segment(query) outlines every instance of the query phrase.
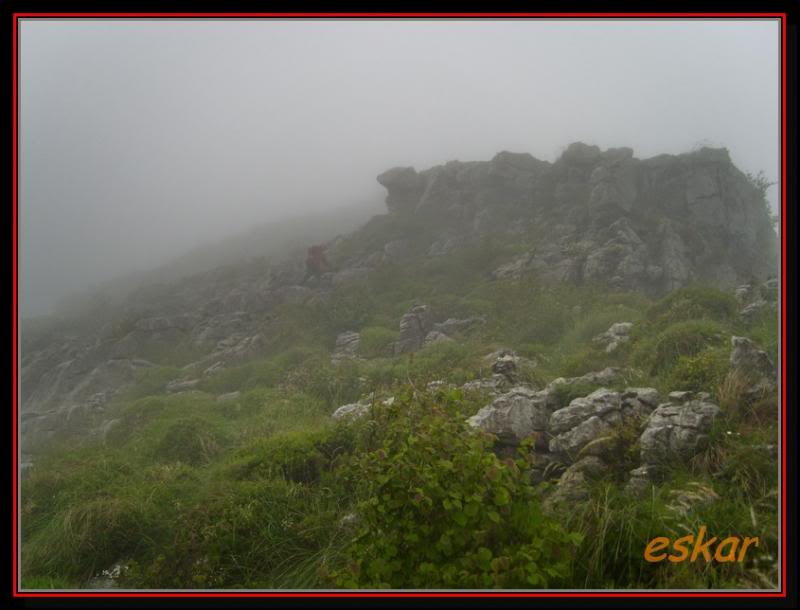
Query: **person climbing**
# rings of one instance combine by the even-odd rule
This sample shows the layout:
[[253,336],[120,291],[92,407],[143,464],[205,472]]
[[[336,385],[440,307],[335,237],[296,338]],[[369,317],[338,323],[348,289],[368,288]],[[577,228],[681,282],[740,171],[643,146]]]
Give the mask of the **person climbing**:
[[314,245],[308,248],[305,262],[306,266],[306,276],[304,282],[312,277],[319,277],[321,274],[330,269],[330,266],[325,255],[326,246],[322,245]]

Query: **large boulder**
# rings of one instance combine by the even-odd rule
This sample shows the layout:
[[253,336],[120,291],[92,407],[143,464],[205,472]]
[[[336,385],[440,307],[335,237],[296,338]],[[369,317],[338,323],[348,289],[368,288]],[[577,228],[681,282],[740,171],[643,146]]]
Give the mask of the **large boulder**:
[[640,456],[643,464],[654,466],[667,466],[678,461],[686,461],[695,455],[706,446],[711,427],[719,411],[719,407],[708,400],[707,395],[701,393],[697,398],[690,398],[681,404],[670,402],[661,405],[653,411],[640,438]]
[[402,317],[400,323],[400,330],[398,339],[394,345],[394,354],[397,355],[415,351],[421,348],[426,337],[432,328],[432,321],[430,311],[427,305],[417,305]]
[[331,417],[335,420],[340,421],[351,421],[359,419],[365,416],[369,413],[371,406],[371,401],[364,400],[355,403],[351,403],[338,407],[333,413]]
[[548,496],[545,502],[545,508],[551,510],[562,504],[572,504],[586,500],[590,495],[589,485],[591,481],[598,480],[606,476],[609,471],[609,465],[597,456],[586,456],[568,467],[562,474],[557,483],[554,492]]
[[705,393],[673,392],[670,396],[670,401],[659,406],[653,411],[639,440],[641,465],[633,470],[626,487],[629,492],[635,495],[642,495],[652,484],[660,482],[670,468],[677,464],[686,462],[707,446],[708,436],[714,421],[719,412],[719,407],[709,401],[709,395]]
[[754,396],[774,390],[777,384],[777,372],[772,361],[766,352],[757,348],[753,341],[746,337],[732,336],[731,341],[732,350],[730,357],[731,367],[746,377],[749,383],[748,394]]
[[517,445],[533,434],[537,435],[536,446],[540,448],[546,447],[545,435],[551,409],[545,392],[538,392],[526,386],[517,386],[496,398],[488,405],[482,408],[478,413],[467,420],[469,424],[486,432],[496,435],[502,444]]
[[347,331],[338,335],[336,341],[334,351],[332,357],[332,363],[337,364],[343,360],[352,359],[357,357],[360,344],[360,333],[352,331]]

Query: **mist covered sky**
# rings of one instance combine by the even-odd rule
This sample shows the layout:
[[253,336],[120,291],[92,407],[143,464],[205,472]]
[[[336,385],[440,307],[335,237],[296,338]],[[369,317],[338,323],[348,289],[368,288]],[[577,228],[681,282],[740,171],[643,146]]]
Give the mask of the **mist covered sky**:
[[393,165],[412,165],[419,169],[451,160],[487,160],[503,149],[553,161],[568,142],[582,141],[603,147],[630,146],[637,157],[684,152],[703,145],[726,146],[739,168],[779,180],[779,21],[623,21],[448,20],[378,21],[22,20],[20,38],[20,179],[22,315],[45,314],[60,297],[121,273],[153,267],[195,246],[270,220],[363,201],[382,201],[385,193],[374,176]]

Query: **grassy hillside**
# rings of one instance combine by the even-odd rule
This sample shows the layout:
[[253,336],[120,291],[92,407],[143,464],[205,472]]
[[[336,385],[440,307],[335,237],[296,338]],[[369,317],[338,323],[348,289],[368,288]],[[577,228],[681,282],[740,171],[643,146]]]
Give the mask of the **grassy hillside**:
[[[747,335],[777,361],[777,316],[767,310],[747,322],[740,318],[732,296],[702,287],[685,288],[658,300],[591,286],[549,285],[531,275],[517,281],[493,281],[488,275],[519,246],[487,239],[450,256],[386,265],[360,282],[334,291],[328,300],[281,306],[263,321],[262,333],[269,339],[259,358],[206,379],[191,393],[167,394],[163,388],[184,362],[167,354],[107,410],[118,421],[102,441],[66,441],[39,458],[24,479],[22,493],[22,566],[25,588],[84,587],[117,564],[124,565],[116,586],[156,588],[447,587],[681,588],[770,587],[776,583],[778,470],[775,456],[764,448],[778,443],[777,395],[747,400],[729,369],[730,335]],[[426,389],[429,381],[441,380],[456,385],[491,374],[485,355],[504,346],[533,362],[520,373],[536,387],[562,376],[575,376],[609,366],[625,368],[624,385],[709,392],[721,408],[708,448],[638,502],[623,494],[625,465],[593,485],[590,500],[569,510],[548,510],[543,499],[552,483],[532,484],[528,476],[530,452],[493,453],[494,441],[464,423],[490,400],[484,395],[455,388]],[[716,535],[760,536],[761,543],[744,563],[647,563],[642,560],[644,545],[655,536],[697,531],[702,524]],[[431,345],[410,355],[387,356],[387,348],[396,337],[399,319],[415,302],[429,304],[436,320],[482,315],[486,322],[457,341]],[[361,331],[360,358],[334,365],[329,361],[337,334],[350,330]],[[634,322],[631,340],[609,354],[591,339],[618,321]],[[351,423],[332,421],[331,412],[374,392],[370,417]],[[696,484],[712,489],[718,499],[676,511],[674,491]],[[563,404],[578,395],[564,391]],[[625,451],[636,451],[633,437]]]

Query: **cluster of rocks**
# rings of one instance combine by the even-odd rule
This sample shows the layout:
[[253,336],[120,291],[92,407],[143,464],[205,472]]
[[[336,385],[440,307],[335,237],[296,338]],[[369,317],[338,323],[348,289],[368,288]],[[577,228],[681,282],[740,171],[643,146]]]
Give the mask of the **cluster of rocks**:
[[[456,338],[470,331],[483,322],[482,318],[475,317],[462,319],[450,318],[442,322],[434,322],[430,308],[426,305],[420,304],[412,307],[400,320],[398,339],[389,346],[389,355],[399,355],[416,351],[431,344],[452,341]],[[359,358],[360,334],[356,331],[346,331],[337,336],[331,360],[334,365],[347,360]]]
[[[631,471],[628,486],[630,493],[638,493],[653,483],[657,483],[670,466],[689,459],[704,447],[712,424],[719,410],[706,393],[672,392],[664,402],[656,389],[631,387],[618,391],[604,387],[608,382],[621,380],[619,372],[610,369],[575,378],[555,380],[541,391],[522,385],[513,387],[495,398],[467,421],[473,426],[496,436],[500,445],[515,446],[530,438],[534,449],[532,480],[541,481],[554,474],[560,475],[548,503],[552,505],[565,501],[576,501],[588,496],[588,481],[608,475],[610,470],[618,466],[622,444],[632,439],[624,437],[626,431],[638,440],[640,448],[640,466]],[[558,403],[558,388],[563,385],[599,383],[603,386],[564,405]]]
[[778,375],[774,365],[768,354],[757,347],[753,341],[745,337],[733,336],[731,340],[731,347],[730,364],[732,369],[742,375],[748,386],[747,395],[751,397],[757,397],[773,391],[777,387]]
[[630,337],[630,332],[633,326],[632,322],[618,322],[611,325],[608,330],[594,337],[593,343],[603,345],[606,352],[610,353],[616,350],[620,345],[629,341]]
[[[530,440],[532,468],[529,474],[533,482],[557,481],[546,502],[549,507],[585,499],[589,493],[589,483],[613,473],[625,476],[625,471],[617,472],[625,463],[634,442],[638,444],[638,465],[628,472],[626,488],[631,495],[641,494],[652,485],[660,483],[676,464],[687,462],[707,446],[710,431],[720,409],[706,392],[672,391],[664,399],[655,388],[627,387],[621,390],[609,389],[609,385],[623,385],[625,371],[611,367],[577,377],[555,379],[541,389],[516,381],[516,367],[521,358],[510,349],[500,349],[488,356],[492,361],[492,376],[462,384],[463,391],[480,392],[490,398],[490,402],[467,420],[470,425],[497,437],[497,451],[504,452]],[[746,338],[732,337],[731,366],[760,371],[751,390],[764,391],[766,380],[774,380],[774,368],[767,355]],[[686,510],[686,506],[713,500],[715,493],[697,484],[674,497],[676,510]],[[351,421],[367,415],[376,398],[369,396],[359,402],[341,406],[333,414],[334,419]],[[563,403],[563,397],[587,386],[595,386],[594,390]],[[440,380],[427,384],[428,391],[455,386]],[[390,404],[394,399],[390,397],[383,404]]]
[[744,318],[748,320],[752,318],[759,312],[767,308],[777,311],[779,296],[779,290],[780,284],[777,278],[772,278],[760,284],[752,282],[737,286],[734,293],[740,308],[739,314]]

